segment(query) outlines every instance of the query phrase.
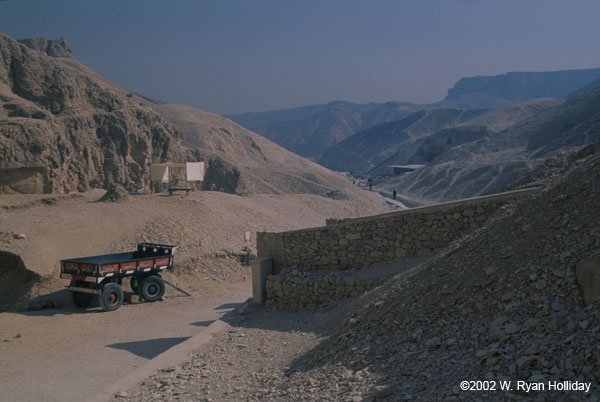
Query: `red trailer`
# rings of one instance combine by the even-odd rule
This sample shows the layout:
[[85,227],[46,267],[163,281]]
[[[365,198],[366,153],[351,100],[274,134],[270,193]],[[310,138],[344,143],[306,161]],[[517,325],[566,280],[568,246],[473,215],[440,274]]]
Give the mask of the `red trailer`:
[[72,291],[74,303],[81,308],[91,305],[94,295],[98,295],[100,304],[105,311],[115,311],[123,304],[123,294],[122,283],[124,278],[129,278],[131,290],[145,300],[150,302],[161,300],[165,290],[165,284],[160,275],[161,271],[173,268],[173,256],[176,246],[143,242],[138,244],[137,251],[61,260],[61,278],[71,280],[67,288]]

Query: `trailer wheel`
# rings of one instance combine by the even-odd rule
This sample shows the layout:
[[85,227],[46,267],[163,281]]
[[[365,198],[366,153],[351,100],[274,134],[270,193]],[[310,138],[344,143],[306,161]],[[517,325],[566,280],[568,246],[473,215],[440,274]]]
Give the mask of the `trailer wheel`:
[[86,293],[82,292],[72,291],[72,296],[74,304],[79,307],[82,308],[88,307],[91,303],[93,299],[94,295],[94,294],[90,293]]
[[100,298],[100,304],[102,308],[106,311],[115,311],[122,305],[124,296],[121,286],[116,283],[108,283],[104,285]]
[[133,276],[135,277],[131,277],[130,281],[130,285],[131,289],[134,294],[139,295],[139,285],[141,281],[137,277]]
[[156,276],[147,276],[141,283],[140,290],[140,294],[145,301],[152,302],[156,301],[161,300],[165,292],[165,287],[164,283],[160,277]]

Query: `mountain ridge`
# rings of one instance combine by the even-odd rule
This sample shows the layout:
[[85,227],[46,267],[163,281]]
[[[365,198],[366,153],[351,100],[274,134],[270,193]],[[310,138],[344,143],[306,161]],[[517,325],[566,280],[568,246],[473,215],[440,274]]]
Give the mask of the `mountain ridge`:
[[515,103],[537,98],[566,98],[574,91],[595,80],[600,79],[600,68],[586,69],[534,72],[510,72],[493,76],[483,76],[465,77],[458,80],[453,87],[449,89],[445,101],[449,101],[460,97],[461,95],[483,93]]
[[292,153],[225,118],[191,107],[165,104],[124,89],[72,58],[49,57],[44,51],[33,49],[0,33],[0,168],[0,192],[63,193],[109,187],[119,182],[129,191],[148,191],[150,178],[149,167],[151,162],[205,160],[207,167],[202,189],[246,195],[261,193],[307,193],[335,199],[354,199],[368,203],[366,196],[343,176]]
[[226,116],[241,125],[266,137],[292,151],[307,157],[319,158],[331,147],[362,130],[392,121],[399,120],[417,111],[438,108],[475,109],[495,109],[537,98],[567,98],[600,77],[600,68],[543,72],[513,72],[492,76],[461,77],[448,92],[444,100],[429,104],[415,104],[404,102],[367,103],[361,104],[338,100],[322,104],[260,112],[252,112]]

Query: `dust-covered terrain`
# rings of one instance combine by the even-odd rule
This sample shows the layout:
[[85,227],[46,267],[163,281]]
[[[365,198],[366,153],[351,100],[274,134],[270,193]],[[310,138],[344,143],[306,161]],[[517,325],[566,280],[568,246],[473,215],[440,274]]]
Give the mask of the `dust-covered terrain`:
[[[239,270],[242,248],[248,246],[255,252],[255,232],[260,231],[276,231],[323,225],[326,218],[369,215],[385,209],[384,202],[373,197],[373,205],[354,200],[339,200],[313,195],[258,195],[247,197],[217,192],[192,192],[189,196],[131,195],[121,202],[102,202],[104,191],[97,190],[75,196],[52,197],[28,195],[0,195],[2,210],[0,217],[0,249],[5,250],[2,255],[0,301],[2,309],[10,308],[22,297],[61,288],[65,284],[58,280],[59,268],[58,261],[62,259],[134,250],[138,241],[148,241],[177,245],[177,276],[188,274],[194,280],[225,280]],[[245,242],[245,231],[251,232],[251,243]]]
[[566,100],[535,100],[482,115],[462,125],[432,135],[424,140],[405,162],[427,164],[424,168],[385,180],[378,189],[391,192],[395,188],[400,194],[433,202],[456,199],[499,192],[540,164],[549,157],[573,147],[578,147],[598,141],[600,133],[598,102],[600,95],[600,88],[596,88]]
[[155,162],[203,161],[206,165],[206,174],[201,189],[240,194],[314,194],[336,199],[364,198],[362,192],[350,185],[344,176],[330,171],[311,161],[298,156],[223,117],[185,106],[169,105],[127,91],[74,59],[65,41],[48,41],[40,37],[20,42],[0,33],[0,106],[0,193],[63,193],[87,191],[96,188],[107,189],[118,182],[128,191],[150,191],[150,163]]
[[[208,400],[333,401],[495,399],[597,400],[600,393],[600,310],[600,145],[599,87],[565,99],[538,99],[492,111],[462,109],[468,101],[504,103],[496,94],[496,79],[486,91],[476,91],[477,81],[463,81],[449,98],[458,108],[426,107],[395,102],[365,106],[341,103],[274,113],[283,119],[298,120],[303,134],[287,144],[313,156],[349,135],[351,130],[371,128],[341,142],[331,161],[370,175],[382,174],[388,164],[422,164],[426,167],[376,184],[374,189],[388,194],[397,189],[399,201],[387,202],[376,191],[368,192],[352,184],[348,177],[301,157],[223,117],[187,106],[167,104],[124,89],[75,60],[66,41],[35,38],[18,42],[0,32],[0,355],[0,400],[98,400]],[[407,268],[357,299],[337,301],[328,312],[296,311],[243,303],[253,290],[245,258],[256,252],[256,233],[323,226],[328,218],[360,217],[388,212],[394,203],[411,205],[539,186],[527,199],[500,209],[488,222],[418,266]],[[174,270],[163,275],[171,286],[161,302],[142,302],[125,286],[125,303],[118,311],[104,312],[95,302],[87,310],[75,307],[58,274],[61,259],[129,251],[142,241],[176,245]],[[150,162],[205,161],[205,180],[189,194],[150,193]],[[553,381],[588,384],[589,391],[523,393],[516,381],[537,384]],[[459,384],[465,380],[514,383],[513,388],[496,392],[462,391]],[[282,138],[299,130],[254,114],[245,117],[280,132]],[[519,97],[512,92],[503,99],[510,104]],[[537,84],[529,79],[526,96]],[[311,137],[315,125],[324,128]]]
[[[600,393],[600,357],[597,345],[600,338],[600,289],[597,282],[600,259],[599,227],[600,155],[596,146],[582,155],[545,187],[516,204],[502,208],[486,225],[451,246],[428,262],[395,277],[380,287],[348,304],[335,313],[290,316],[263,308],[251,309],[248,317],[230,319],[232,329],[197,351],[187,363],[166,369],[140,384],[118,394],[115,400],[235,400],[239,395],[242,399],[282,401],[311,400],[357,401],[378,399],[395,400],[597,400]],[[462,390],[460,381],[487,382],[488,390]],[[570,384],[571,390],[551,390],[549,383]],[[509,389],[501,389],[500,381],[510,381]],[[544,391],[530,390],[544,383]],[[518,381],[529,386],[530,391],[518,386]]]

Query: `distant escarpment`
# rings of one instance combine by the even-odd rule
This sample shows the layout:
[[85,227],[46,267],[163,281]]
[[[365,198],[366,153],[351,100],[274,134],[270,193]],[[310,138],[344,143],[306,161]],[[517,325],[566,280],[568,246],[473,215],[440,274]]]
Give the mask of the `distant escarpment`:
[[3,174],[0,183],[0,192],[16,192],[41,193],[83,191],[93,188],[108,188],[111,184],[120,183],[130,191],[148,188],[150,176],[149,162],[177,159],[185,155],[176,129],[150,108],[141,106],[108,86],[44,53],[59,55],[58,47],[37,39],[29,43],[45,52],[35,51],[0,32],[0,168]]
[[569,70],[546,72],[514,72],[493,76],[481,76],[462,78],[448,91],[445,101],[455,101],[465,97],[471,97],[475,94],[488,96],[488,102],[494,99],[499,105],[503,101],[514,103],[521,102],[535,98],[565,98],[575,91],[600,78],[600,69]]
[[32,49],[40,51],[46,54],[51,57],[64,58],[73,58],[74,56],[73,52],[67,42],[63,38],[55,39],[47,39],[43,37],[38,37],[34,38],[28,38],[19,40],[19,42],[27,46]]

